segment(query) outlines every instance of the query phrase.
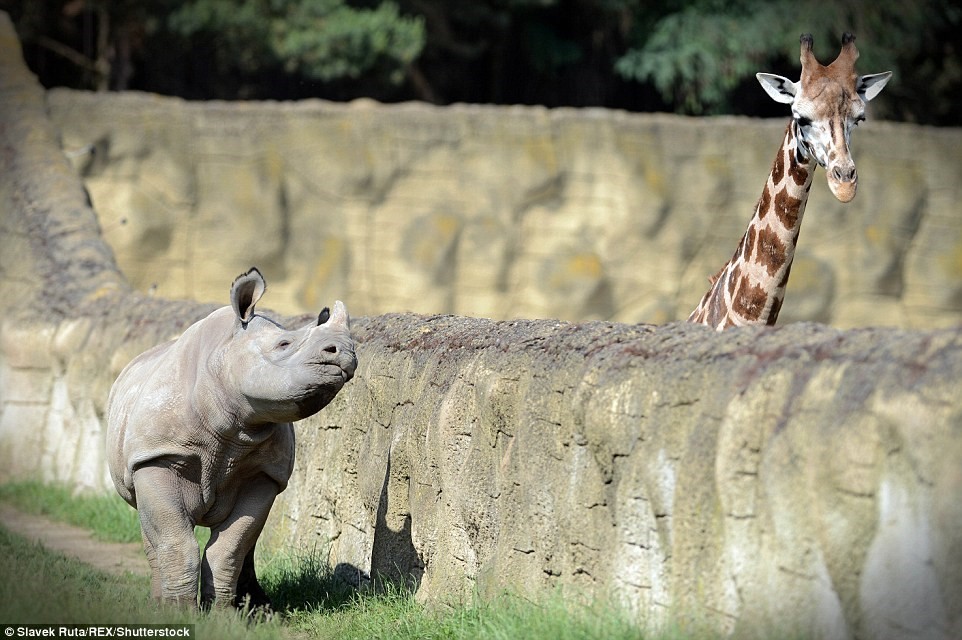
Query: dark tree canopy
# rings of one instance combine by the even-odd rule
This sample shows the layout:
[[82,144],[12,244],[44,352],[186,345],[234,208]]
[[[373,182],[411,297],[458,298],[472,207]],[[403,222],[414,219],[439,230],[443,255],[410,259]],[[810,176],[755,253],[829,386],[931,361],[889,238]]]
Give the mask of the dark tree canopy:
[[754,82],[757,70],[798,76],[798,34],[813,33],[817,55],[826,63],[837,55],[842,31],[856,32],[862,73],[894,71],[896,76],[873,109],[880,117],[938,125],[962,125],[957,105],[962,97],[962,56],[956,36],[962,24],[962,9],[956,0],[879,0],[842,3],[832,0],[673,0],[653,4],[638,0],[287,0],[0,0],[0,8],[10,13],[18,27],[29,63],[47,86],[62,85],[101,90],[139,89],[196,99],[288,99],[316,97],[338,100],[368,97],[386,101],[417,99],[442,104],[465,102],[591,106],[698,114],[782,115]]

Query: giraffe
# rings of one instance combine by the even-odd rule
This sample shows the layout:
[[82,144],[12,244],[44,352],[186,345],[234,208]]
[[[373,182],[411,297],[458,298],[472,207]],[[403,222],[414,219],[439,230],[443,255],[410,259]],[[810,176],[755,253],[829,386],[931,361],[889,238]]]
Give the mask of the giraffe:
[[730,261],[710,280],[711,286],[689,318],[689,322],[708,325],[718,330],[741,325],[774,325],[781,307],[816,164],[825,169],[829,189],[840,202],[847,203],[855,197],[857,186],[857,171],[848,147],[852,127],[865,120],[865,104],[880,93],[891,76],[891,72],[859,76],[854,68],[858,55],[853,34],[846,32],[842,37],[841,51],[834,62],[826,66],[819,64],[812,51],[813,39],[809,33],[800,37],[801,78],[797,83],[775,74],[759,73],[755,76],[769,96],[778,102],[791,105],[792,116],[748,228]]

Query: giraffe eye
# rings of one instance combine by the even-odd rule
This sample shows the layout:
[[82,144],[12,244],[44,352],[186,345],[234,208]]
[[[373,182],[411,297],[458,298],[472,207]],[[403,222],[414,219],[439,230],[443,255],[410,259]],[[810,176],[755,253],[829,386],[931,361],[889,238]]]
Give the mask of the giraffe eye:
[[806,127],[812,124],[812,119],[802,116],[796,116],[796,120],[797,124],[801,127]]

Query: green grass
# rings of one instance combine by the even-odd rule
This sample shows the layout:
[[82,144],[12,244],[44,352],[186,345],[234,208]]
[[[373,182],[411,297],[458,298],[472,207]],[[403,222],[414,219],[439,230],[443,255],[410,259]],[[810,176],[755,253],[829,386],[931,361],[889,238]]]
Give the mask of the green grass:
[[[90,530],[96,539],[108,542],[141,542],[141,531],[137,511],[116,494],[98,495],[82,494],[74,495],[72,489],[63,485],[47,484],[35,481],[19,481],[0,485],[0,501],[8,502],[22,511],[45,516]],[[196,527],[195,535],[202,549],[210,536],[209,529]]]
[[49,485],[34,481],[23,481],[0,485],[0,500],[8,502],[25,512],[42,515],[91,530],[96,539],[112,542],[140,542],[141,536],[137,512],[117,495],[74,495],[69,487],[58,485]]
[[[557,597],[540,602],[533,602],[508,594],[494,600],[478,601],[465,606],[445,607],[430,611],[417,604],[411,595],[400,590],[390,590],[373,597],[358,597],[348,606],[327,612],[296,612],[288,617],[290,626],[316,638],[354,640],[381,638],[397,640],[439,640],[454,639],[511,640],[516,638],[562,640],[604,639],[609,640],[639,640],[646,636],[628,616],[613,609],[598,606],[581,608]],[[657,638],[670,638],[666,634]]]
[[81,624],[196,624],[197,637],[207,640],[244,637],[253,640],[271,640],[278,638],[437,640],[481,639],[508,640],[513,638],[567,640],[590,638],[636,640],[642,636],[626,617],[605,609],[573,607],[558,597],[539,604],[510,596],[462,607],[446,607],[430,613],[417,603],[409,592],[388,588],[379,593],[357,593],[344,586],[312,555],[306,559],[267,563],[263,582],[281,614],[270,619],[251,621],[232,611],[195,612],[161,607],[149,600],[147,578],[134,576],[116,577],[100,573],[75,560],[48,551],[0,528],[0,557],[6,558],[0,570],[0,622],[7,624],[34,623]]
[[122,578],[101,573],[76,560],[46,550],[38,544],[29,542],[0,528],[0,557],[4,558],[0,571],[0,622],[7,624],[31,623],[85,624],[196,624],[196,637],[211,640],[245,637],[255,640],[272,640],[290,636],[278,620],[251,624],[232,611],[216,611],[206,614],[157,606],[148,599],[149,586],[146,578],[128,575]]
[[[717,636],[700,632],[669,631],[655,635],[643,633],[633,617],[614,606],[598,603],[579,605],[557,593],[534,602],[513,594],[487,600],[476,599],[466,605],[422,607],[408,590],[389,587],[358,592],[335,577],[322,554],[280,555],[259,559],[259,576],[279,615],[252,623],[233,611],[216,611],[205,614],[160,607],[150,600],[147,578],[128,575],[122,578],[106,575],[0,529],[0,617],[2,623],[43,622],[70,624],[187,623],[197,624],[197,637],[207,639],[246,637],[256,640],[282,638],[429,640],[510,640],[514,638],[564,640],[603,639],[661,640],[706,639]],[[116,541],[140,540],[136,512],[117,497],[73,497],[68,489],[36,483],[0,484],[0,498],[25,509],[95,530],[100,538]]]
[[379,589],[360,592],[347,587],[336,578],[320,554],[314,553],[300,557],[283,556],[260,563],[261,581],[279,611],[283,611],[286,625],[293,631],[311,638],[347,640],[366,640],[372,638],[396,640],[511,640],[521,638],[533,640],[681,640],[719,638],[703,632],[693,633],[674,628],[655,634],[644,633],[637,620],[627,612],[613,605],[596,601],[589,604],[578,604],[558,591],[536,602],[507,592],[498,598],[484,600],[477,598],[467,604],[427,608],[417,603],[411,591],[389,585]]

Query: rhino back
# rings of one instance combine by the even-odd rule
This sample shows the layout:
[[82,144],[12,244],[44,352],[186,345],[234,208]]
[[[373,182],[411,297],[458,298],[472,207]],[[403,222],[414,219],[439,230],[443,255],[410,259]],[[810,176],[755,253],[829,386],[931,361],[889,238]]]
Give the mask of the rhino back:
[[125,367],[112,386],[107,405],[107,437],[106,446],[108,465],[115,487],[126,501],[136,506],[133,491],[132,472],[136,466],[148,460],[166,456],[189,456],[189,439],[183,437],[188,432],[185,417],[186,401],[181,380],[176,371],[178,339],[155,347],[139,355]]

